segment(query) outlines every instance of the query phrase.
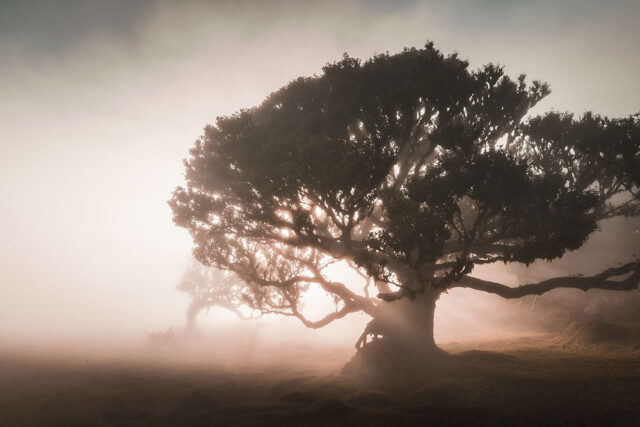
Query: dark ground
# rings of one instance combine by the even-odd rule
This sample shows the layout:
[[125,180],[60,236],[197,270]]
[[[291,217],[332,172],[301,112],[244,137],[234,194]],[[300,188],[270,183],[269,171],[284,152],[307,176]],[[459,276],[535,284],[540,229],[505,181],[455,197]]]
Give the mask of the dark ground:
[[370,426],[428,425],[595,426],[640,425],[640,348],[636,346],[593,345],[570,339],[523,338],[512,341],[481,342],[446,345],[445,350],[458,355],[453,363],[438,368],[428,376],[415,375],[410,386],[383,387],[359,383],[340,375],[339,365],[305,368],[304,363],[286,369],[271,363],[244,369],[198,364],[180,364],[159,360],[96,360],[19,354],[0,352],[0,426],[40,425],[53,426],[158,426],[347,425]]

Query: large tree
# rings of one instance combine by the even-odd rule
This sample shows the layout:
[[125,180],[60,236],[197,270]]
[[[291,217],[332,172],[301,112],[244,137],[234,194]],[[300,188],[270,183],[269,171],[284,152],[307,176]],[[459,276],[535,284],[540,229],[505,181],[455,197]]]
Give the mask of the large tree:
[[[170,203],[176,224],[189,230],[195,243],[194,254],[204,264],[231,271],[246,284],[243,300],[253,309],[298,317],[307,327],[318,328],[354,312],[364,312],[374,318],[358,342],[361,347],[369,334],[382,337],[376,344],[391,349],[439,353],[433,338],[434,311],[438,297],[450,288],[463,287],[511,298],[543,293],[559,287],[622,290],[637,288],[640,277],[640,263],[635,261],[613,267],[593,276],[554,277],[541,282],[512,287],[471,276],[475,266],[496,263],[530,263],[539,259],[552,260],[581,247],[603,219],[640,213],[638,186],[640,182],[640,120],[635,116],[613,120],[589,113],[577,119],[570,114],[552,113],[526,119],[527,112],[550,91],[545,84],[507,77],[502,68],[491,64],[472,71],[456,54],[445,56],[429,43],[423,48],[376,56],[364,62],[345,55],[342,60],[325,66],[319,76],[299,78],[272,94],[259,106],[217,119],[215,125],[207,126],[186,159],[186,186],[177,188]],[[335,298],[337,308],[318,320],[305,318],[299,302],[309,286],[319,286]],[[377,292],[363,292],[326,274],[326,267],[336,261],[348,262],[374,283]]]

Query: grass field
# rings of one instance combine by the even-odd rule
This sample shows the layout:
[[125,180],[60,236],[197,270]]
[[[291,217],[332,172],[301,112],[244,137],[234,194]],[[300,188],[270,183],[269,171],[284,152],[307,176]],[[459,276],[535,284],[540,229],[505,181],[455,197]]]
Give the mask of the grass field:
[[168,357],[143,358],[67,357],[62,354],[42,356],[6,351],[0,354],[0,426],[40,425],[79,426],[192,426],[311,425],[324,426],[347,425],[432,425],[593,426],[640,425],[640,350],[633,346],[593,345],[575,342],[570,345],[543,336],[504,341],[449,344],[443,347],[455,356],[452,361],[424,375],[416,374],[411,384],[386,387],[356,381],[340,375],[340,368],[349,357],[349,353],[331,352],[316,355],[323,363],[305,363],[303,357],[294,357],[299,362],[255,360],[246,365],[217,362],[177,361]]

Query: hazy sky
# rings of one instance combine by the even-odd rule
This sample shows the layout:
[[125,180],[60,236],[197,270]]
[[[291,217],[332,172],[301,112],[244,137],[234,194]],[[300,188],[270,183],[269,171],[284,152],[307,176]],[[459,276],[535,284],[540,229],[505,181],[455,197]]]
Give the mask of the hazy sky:
[[191,248],[186,231],[173,227],[167,201],[182,178],[182,159],[205,124],[242,107],[250,107],[296,76],[318,73],[324,63],[339,59],[344,51],[362,58],[383,51],[393,52],[431,40],[444,52],[456,51],[475,66],[491,61],[503,64],[511,75],[523,73],[551,84],[553,92],[538,108],[582,112],[588,109],[608,115],[625,115],[640,111],[640,25],[640,4],[636,1],[347,1],[324,2],[268,1],[167,2],[157,1],[0,1],[0,313],[0,337],[21,334],[51,339],[61,333],[79,336],[159,329],[181,323],[187,299],[174,291]]

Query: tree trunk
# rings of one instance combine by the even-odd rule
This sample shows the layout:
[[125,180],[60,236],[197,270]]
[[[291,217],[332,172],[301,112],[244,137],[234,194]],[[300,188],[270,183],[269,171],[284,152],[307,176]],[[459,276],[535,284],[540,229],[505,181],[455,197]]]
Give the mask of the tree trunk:
[[419,295],[413,300],[406,298],[396,301],[383,303],[380,308],[380,314],[373,319],[378,329],[378,333],[392,345],[397,348],[402,348],[409,351],[417,351],[425,353],[440,352],[434,341],[434,318],[436,302],[441,292],[429,288],[424,294]]
[[382,303],[379,312],[367,326],[363,335],[357,344],[358,352],[350,362],[344,367],[343,372],[347,374],[363,377],[398,376],[403,372],[409,375],[416,370],[428,367],[433,361],[441,359],[446,353],[436,346],[434,338],[434,318],[436,303],[442,291],[428,288],[424,294],[419,295],[413,300],[406,298],[397,301]]
[[198,313],[206,306],[202,301],[192,301],[189,306],[186,313],[186,317],[187,323],[186,328],[187,332],[191,333],[195,333],[199,332],[196,321]]

